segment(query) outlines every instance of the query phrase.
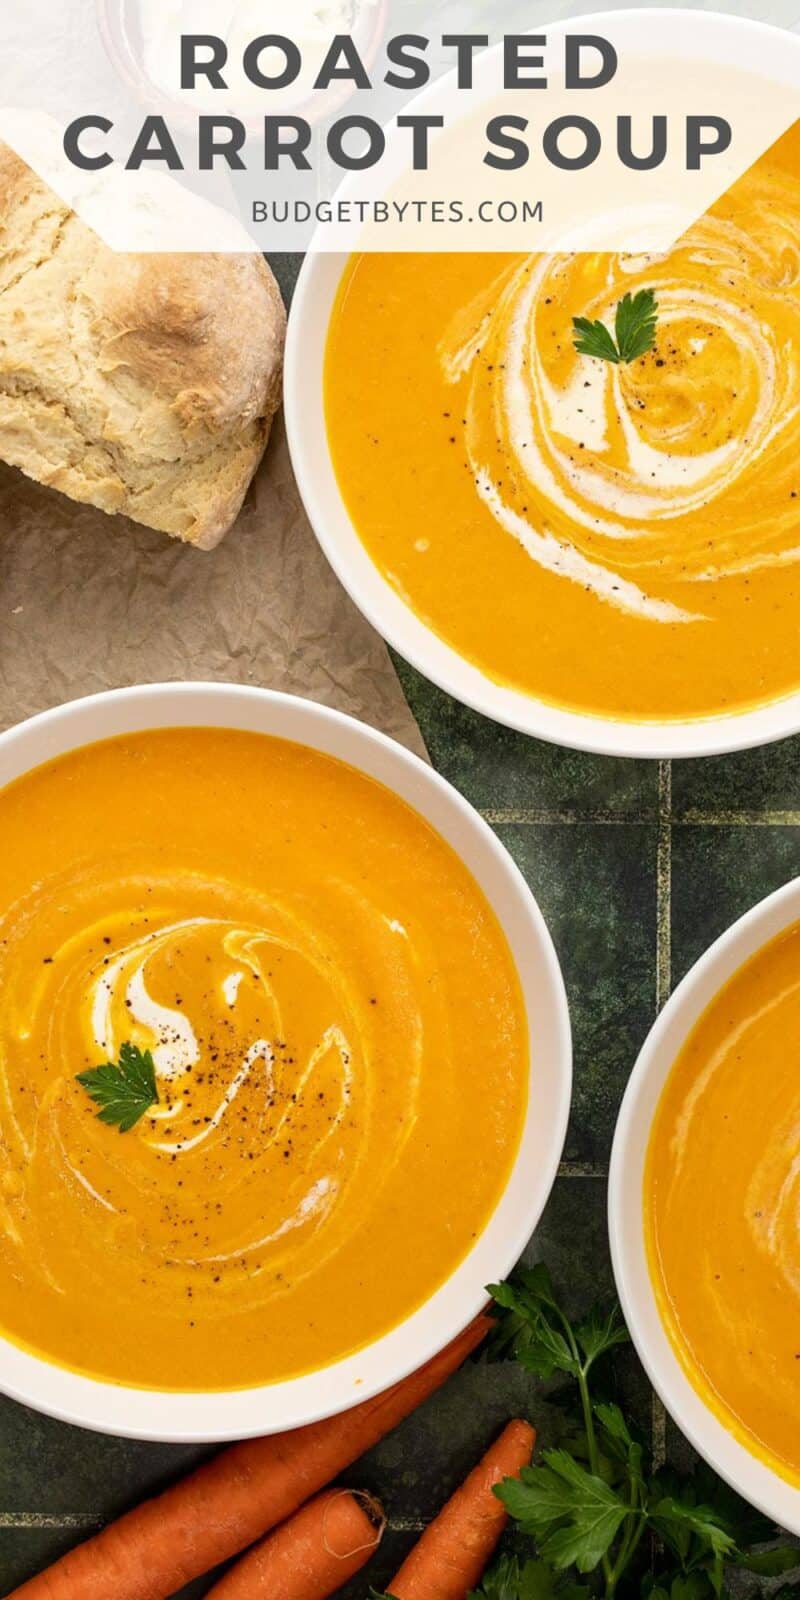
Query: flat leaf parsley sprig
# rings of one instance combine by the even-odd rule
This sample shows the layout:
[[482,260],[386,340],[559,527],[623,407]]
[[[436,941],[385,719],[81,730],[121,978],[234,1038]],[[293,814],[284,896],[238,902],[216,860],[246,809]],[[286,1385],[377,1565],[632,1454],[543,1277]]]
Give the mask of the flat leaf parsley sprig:
[[[560,1448],[544,1450],[538,1462],[495,1488],[519,1533],[535,1542],[531,1560],[508,1554],[492,1565],[475,1600],[612,1600],[618,1591],[647,1600],[728,1600],[725,1569],[740,1568],[771,1577],[800,1566],[800,1551],[790,1547],[757,1548],[776,1538],[774,1525],[747,1506],[702,1465],[685,1478],[665,1468],[654,1472],[647,1449],[617,1404],[596,1397],[593,1381],[596,1362],[629,1339],[618,1307],[598,1308],[574,1323],[559,1305],[547,1270],[539,1265],[490,1290],[498,1308],[491,1352],[493,1359],[516,1359],[527,1372],[546,1380],[561,1374],[576,1385],[581,1425]],[[772,1600],[800,1600],[800,1589],[783,1589]]]
[[119,1063],[107,1062],[76,1075],[78,1082],[83,1086],[94,1103],[101,1107],[97,1114],[100,1121],[108,1125],[117,1127],[121,1133],[130,1131],[151,1106],[159,1103],[153,1056],[149,1050],[142,1051],[131,1042],[121,1044]]
[[617,364],[628,364],[650,351],[655,346],[658,311],[658,303],[653,289],[640,289],[636,294],[626,293],[616,307],[614,334],[602,321],[578,317],[573,317],[574,345],[578,353]]

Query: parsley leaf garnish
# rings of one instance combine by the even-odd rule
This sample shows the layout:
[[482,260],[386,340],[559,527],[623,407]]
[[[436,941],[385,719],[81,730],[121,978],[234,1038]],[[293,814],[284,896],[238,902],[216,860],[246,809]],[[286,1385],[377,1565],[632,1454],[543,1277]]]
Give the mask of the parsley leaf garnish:
[[615,364],[630,363],[654,347],[656,336],[658,305],[655,293],[652,289],[642,289],[633,295],[629,291],[617,305],[614,336],[602,321],[578,317],[573,317],[574,345],[578,353],[605,360]]
[[127,1041],[121,1045],[119,1063],[108,1062],[76,1075],[78,1081],[86,1090],[92,1101],[101,1107],[97,1117],[105,1124],[118,1127],[121,1134],[131,1130],[151,1106],[158,1103],[154,1061],[150,1050],[143,1051]]

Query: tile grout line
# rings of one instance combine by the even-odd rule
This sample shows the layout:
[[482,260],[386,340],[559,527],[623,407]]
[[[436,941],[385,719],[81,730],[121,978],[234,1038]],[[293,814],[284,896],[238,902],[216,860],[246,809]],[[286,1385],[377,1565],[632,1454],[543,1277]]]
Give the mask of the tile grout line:
[[[0,1514],[0,1530],[31,1531],[46,1529],[85,1531],[89,1532],[101,1528],[107,1520],[102,1513],[82,1512],[76,1513],[10,1512]],[[422,1532],[428,1525],[427,1520],[417,1517],[399,1517],[388,1517],[387,1527],[394,1532]]]
[[[493,826],[515,825],[540,826],[619,826],[640,827],[652,825],[654,818],[650,815],[636,815],[620,814],[599,810],[581,813],[540,808],[480,808],[480,815]],[[800,827],[800,810],[779,810],[760,813],[730,810],[713,813],[691,808],[677,818],[670,814],[670,828],[715,827],[788,827]],[[659,827],[661,823],[660,809],[661,798],[659,793]],[[661,762],[660,768],[667,767],[671,763]],[[659,784],[660,791],[662,781],[660,773]]]
[[102,1513],[81,1513],[8,1512],[0,1514],[0,1530],[68,1529],[93,1531],[103,1525],[105,1519]]
[[669,997],[671,990],[671,977],[672,951],[671,947],[672,827],[672,768],[670,760],[659,761],[658,784],[658,818],[656,900],[656,1007],[660,1012]]
[[[659,1013],[670,996],[672,983],[672,763],[668,760],[661,760],[658,771],[658,822],[656,880],[656,1008]],[[653,1464],[656,1469],[662,1467],[666,1458],[666,1412],[660,1399],[654,1391],[651,1404],[651,1441]]]
[[800,811],[791,809],[757,812],[741,810],[725,810],[715,813],[708,813],[698,808],[688,808],[683,816],[675,820],[679,826],[778,827],[800,827]]
[[480,808],[480,815],[493,826],[521,824],[549,826],[570,825],[620,825],[641,824],[644,819],[626,816],[600,810],[582,813],[541,808],[522,807],[518,808]]

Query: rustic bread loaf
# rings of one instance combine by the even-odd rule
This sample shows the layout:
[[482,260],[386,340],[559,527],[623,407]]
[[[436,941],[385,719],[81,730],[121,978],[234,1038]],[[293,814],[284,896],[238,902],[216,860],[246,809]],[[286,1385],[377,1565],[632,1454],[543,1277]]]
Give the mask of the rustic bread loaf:
[[111,513],[120,513],[203,548],[213,548],[233,523],[264,450],[279,402],[285,314],[275,279],[259,255],[126,255],[113,252],[8,147],[0,145],[0,458],[40,482]]

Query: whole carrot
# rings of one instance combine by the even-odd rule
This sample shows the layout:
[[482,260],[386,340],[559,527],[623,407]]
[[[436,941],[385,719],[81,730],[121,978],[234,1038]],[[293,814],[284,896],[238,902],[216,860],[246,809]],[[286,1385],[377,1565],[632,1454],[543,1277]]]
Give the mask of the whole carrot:
[[385,1523],[381,1506],[369,1496],[332,1488],[315,1497],[243,1557],[210,1592],[214,1600],[254,1600],[261,1595],[267,1600],[325,1600],[361,1569],[379,1545]]
[[174,1486],[125,1515],[17,1589],[7,1600],[167,1600],[176,1590],[235,1555],[285,1519],[400,1422],[444,1382],[484,1338],[492,1323],[483,1314],[424,1368],[382,1394],[330,1419],[283,1434],[241,1443],[225,1451]]
[[465,1600],[468,1592],[477,1586],[507,1522],[507,1513],[493,1492],[493,1486],[509,1476],[517,1476],[522,1468],[530,1463],[535,1441],[535,1432],[525,1421],[517,1420],[510,1423],[416,1544],[387,1590],[397,1600]]

